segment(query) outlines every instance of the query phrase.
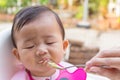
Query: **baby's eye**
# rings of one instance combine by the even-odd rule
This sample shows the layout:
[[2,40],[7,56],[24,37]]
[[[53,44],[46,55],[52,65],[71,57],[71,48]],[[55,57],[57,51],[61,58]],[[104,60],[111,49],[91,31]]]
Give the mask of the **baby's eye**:
[[24,48],[29,49],[36,47],[35,46],[35,45],[31,45]]
[[56,42],[47,42],[48,45],[54,44]]

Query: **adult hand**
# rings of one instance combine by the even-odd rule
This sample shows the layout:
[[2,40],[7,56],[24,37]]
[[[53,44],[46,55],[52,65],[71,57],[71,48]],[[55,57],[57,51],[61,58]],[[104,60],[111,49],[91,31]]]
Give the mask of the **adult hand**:
[[98,74],[104,76],[105,76],[111,79],[112,80],[120,80],[120,48],[115,48],[117,49],[105,50],[101,51],[94,57],[89,61],[86,63],[86,69],[85,67],[86,71]]

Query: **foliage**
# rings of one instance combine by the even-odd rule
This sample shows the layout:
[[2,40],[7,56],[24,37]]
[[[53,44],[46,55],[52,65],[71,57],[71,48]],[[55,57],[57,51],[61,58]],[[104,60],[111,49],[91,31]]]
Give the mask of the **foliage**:
[[[88,2],[89,16],[94,16],[92,15],[96,16],[99,12],[101,8],[106,9],[108,4],[108,1],[110,0],[87,0],[90,2]],[[83,15],[83,7],[84,9],[83,5],[83,4],[78,7],[78,11],[75,16],[77,18],[81,19]]]
[[39,0],[39,3],[42,5],[47,5],[49,2],[49,0]]
[[[98,11],[100,7],[106,7],[108,3],[109,0],[89,0],[89,4],[88,2],[89,6],[88,4],[89,9],[89,13],[91,14],[95,14],[94,13],[96,14]],[[6,12],[7,10],[7,8],[12,7],[17,7],[17,1],[19,0],[0,0],[0,11]],[[31,4],[33,0],[21,0],[22,2],[21,3],[21,7],[23,7],[27,6]],[[79,11],[76,13],[79,13],[75,16],[78,18],[79,18],[83,15],[82,11],[83,13],[83,5],[79,5],[81,6],[78,6]],[[50,3],[48,2],[52,0],[37,0],[40,4],[41,5],[46,5]],[[64,4],[62,3],[66,3],[67,6],[67,0],[57,0],[57,1],[59,5],[57,6]]]
[[22,0],[22,2],[21,6],[24,7],[29,5],[32,1],[33,0]]
[[77,12],[75,16],[75,18],[80,19],[82,19],[83,15],[83,6],[80,5],[78,8]]
[[102,8],[106,9],[108,4],[108,1],[110,0],[89,0],[89,6],[88,4],[89,8],[89,14],[91,15],[92,14],[93,15],[99,13],[99,10]]
[[7,8],[10,7],[16,6],[17,0],[0,0],[0,12],[7,12]]
[[11,7],[16,6],[17,0],[0,0],[0,7],[2,8],[7,7]]
[[104,7],[107,7],[109,0],[99,0],[99,6],[102,7],[100,6]]
[[120,23],[120,18],[119,16],[117,22]]
[[8,0],[0,0],[0,8],[5,7],[6,7],[7,1]]
[[5,6],[9,7],[13,7],[16,6],[17,2],[17,0],[7,0],[7,5]]
[[89,14],[93,14],[98,12],[99,1],[101,0],[89,0],[88,6],[89,10]]

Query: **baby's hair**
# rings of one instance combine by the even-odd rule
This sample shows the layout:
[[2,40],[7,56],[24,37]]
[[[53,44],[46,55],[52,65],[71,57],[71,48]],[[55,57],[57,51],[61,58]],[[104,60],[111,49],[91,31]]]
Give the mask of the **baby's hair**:
[[15,36],[13,35],[15,35],[15,31],[20,31],[23,27],[25,25],[35,20],[36,18],[37,20],[37,17],[41,14],[45,12],[49,12],[53,14],[55,17],[59,25],[63,40],[64,40],[65,34],[64,28],[62,23],[59,17],[55,12],[48,8],[44,6],[30,6],[32,7],[27,7],[23,9],[22,9],[16,14],[14,19],[13,22],[11,34],[12,41],[15,48],[16,47],[17,48],[15,40]]

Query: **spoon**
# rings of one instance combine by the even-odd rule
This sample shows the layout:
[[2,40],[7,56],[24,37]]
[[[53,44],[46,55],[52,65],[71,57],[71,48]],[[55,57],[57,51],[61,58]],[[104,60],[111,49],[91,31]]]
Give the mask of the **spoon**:
[[61,66],[55,63],[56,62],[49,61],[48,64],[54,68],[59,69],[63,69],[65,68]]
[[[85,64],[81,64],[69,66],[67,67],[63,67],[55,63],[56,62],[49,61],[48,64],[54,68],[63,70],[66,69],[74,67],[85,67]],[[106,65],[98,65],[100,66],[95,66],[98,67],[105,68],[109,69],[112,68]]]
[[85,67],[85,64],[74,65],[66,67],[63,67],[51,61],[49,61],[48,64],[54,68],[64,70],[62,69],[66,69],[74,67]]

